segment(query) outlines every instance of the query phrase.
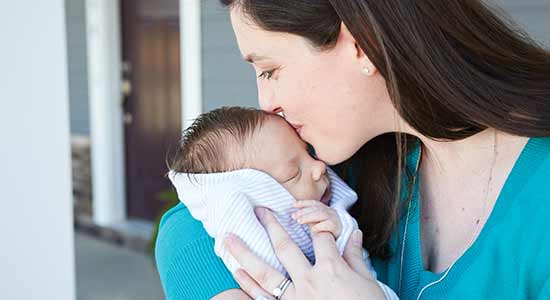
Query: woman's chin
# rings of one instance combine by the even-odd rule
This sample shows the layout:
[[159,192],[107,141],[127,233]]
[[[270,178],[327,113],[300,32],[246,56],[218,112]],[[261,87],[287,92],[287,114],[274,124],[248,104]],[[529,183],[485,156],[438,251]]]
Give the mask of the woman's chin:
[[[324,162],[328,165],[335,165],[340,163],[346,160],[352,156],[358,149],[351,149],[351,147],[338,147],[338,142],[321,143],[317,143],[318,139],[312,138],[304,131],[300,131],[300,137],[312,146],[315,152],[315,156],[320,160]],[[335,139],[324,137],[321,140],[335,141]]]
[[316,147],[314,147],[317,158],[322,161],[331,166],[334,165],[338,164],[346,160],[348,157],[344,155],[341,155],[344,153],[337,153],[339,152],[334,150],[337,150],[333,148],[329,150],[326,151],[325,152],[321,146],[318,151]]
[[351,145],[351,144],[346,145],[342,145],[342,140],[328,139],[335,141],[332,143],[325,143],[318,145],[313,144],[318,159],[324,161],[328,165],[336,165],[341,163],[349,159],[361,148],[360,144]]

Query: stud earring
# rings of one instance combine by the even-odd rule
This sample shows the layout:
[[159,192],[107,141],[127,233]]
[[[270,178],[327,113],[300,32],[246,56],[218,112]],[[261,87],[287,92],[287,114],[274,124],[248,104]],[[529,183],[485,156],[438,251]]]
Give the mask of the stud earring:
[[362,74],[366,76],[370,76],[372,71],[371,70],[371,69],[367,67],[363,67],[361,71]]

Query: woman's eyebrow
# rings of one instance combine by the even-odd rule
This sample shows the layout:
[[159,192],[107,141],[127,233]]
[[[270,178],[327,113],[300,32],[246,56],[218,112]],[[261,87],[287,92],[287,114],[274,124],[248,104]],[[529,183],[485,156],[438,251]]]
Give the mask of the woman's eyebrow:
[[244,55],[244,60],[252,64],[256,63],[255,62],[267,59],[267,57],[259,55],[255,54],[257,53],[252,53],[245,56]]

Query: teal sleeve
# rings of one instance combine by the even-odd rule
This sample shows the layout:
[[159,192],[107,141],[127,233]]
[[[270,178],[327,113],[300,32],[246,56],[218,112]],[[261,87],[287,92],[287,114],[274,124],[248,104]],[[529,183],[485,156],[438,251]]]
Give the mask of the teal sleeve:
[[550,278],[548,279],[547,279],[537,298],[539,300],[550,299]]
[[178,204],[164,214],[159,226],[159,231],[155,247],[155,258],[161,281],[167,300],[206,300],[226,290],[240,288],[221,260],[214,252],[214,241],[206,232],[201,223],[193,218],[186,207],[182,204]]

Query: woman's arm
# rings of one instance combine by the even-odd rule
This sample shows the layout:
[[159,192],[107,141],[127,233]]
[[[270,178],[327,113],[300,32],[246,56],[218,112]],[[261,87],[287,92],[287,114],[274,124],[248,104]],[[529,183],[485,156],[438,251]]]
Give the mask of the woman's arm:
[[[283,297],[284,300],[311,299],[321,300],[338,299],[360,300],[369,299],[384,299],[383,292],[364,263],[361,244],[362,236],[360,232],[356,231],[346,246],[343,257],[340,256],[334,239],[330,233],[320,232],[312,235],[317,264],[311,266],[300,250],[272,215],[265,209],[257,209],[257,214],[260,221],[265,226],[277,256],[288,272],[293,281]],[[256,256],[235,236],[229,236],[226,240],[226,245],[233,256],[237,259],[244,269],[238,270],[234,275],[243,290],[254,299],[261,295],[270,299],[274,299],[271,295],[271,291],[284,279],[283,275]]]
[[161,281],[167,300],[207,300],[226,291],[240,288],[221,260],[214,252],[214,241],[208,235],[199,221],[193,219],[187,208],[183,204],[179,204],[164,215],[159,227],[159,232],[155,249],[155,257]]
[[246,293],[239,289],[230,289],[232,290],[227,290],[213,297],[211,300],[253,300]]

